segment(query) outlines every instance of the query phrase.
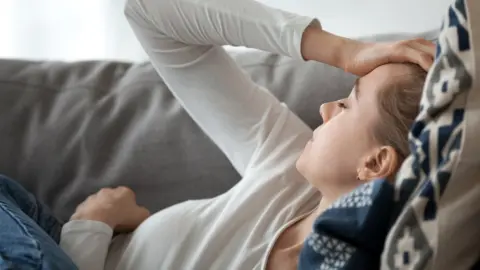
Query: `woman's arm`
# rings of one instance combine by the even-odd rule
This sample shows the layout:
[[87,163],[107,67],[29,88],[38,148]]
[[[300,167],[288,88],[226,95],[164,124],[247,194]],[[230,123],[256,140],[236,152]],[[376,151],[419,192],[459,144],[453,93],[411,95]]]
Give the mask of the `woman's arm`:
[[[167,49],[172,47],[164,47],[167,39],[171,41],[179,42],[184,44],[206,46],[204,49],[210,48],[210,45],[222,45],[245,46],[281,54],[303,60],[301,53],[301,41],[305,28],[313,22],[313,18],[282,11],[262,4],[254,0],[129,0],[126,5],[125,12],[127,17],[134,27],[135,33],[141,36],[143,41],[145,34],[152,34],[157,37],[164,36],[155,44],[141,44],[152,49],[154,45]],[[137,32],[137,25],[143,29],[153,31],[149,33]],[[162,61],[176,56],[162,53]],[[314,26],[320,30],[320,23],[315,20]],[[161,61],[165,65],[170,63]]]
[[109,246],[113,235],[113,229],[103,222],[94,220],[73,220],[65,224],[62,230],[60,242],[60,246],[70,257],[77,266],[79,270],[103,270],[104,268]]
[[130,232],[136,229],[150,214],[146,208],[139,206],[136,202],[136,197],[134,192],[130,189],[126,187],[119,187],[115,188],[104,188],[89,197],[77,207],[69,222],[63,226],[61,235],[60,244],[61,248],[71,257],[80,270],[103,270],[104,268],[109,246],[112,238],[113,232]]
[[227,156],[239,173],[243,175],[258,162],[264,162],[268,156],[270,162],[278,162],[287,153],[291,155],[301,148],[311,135],[311,130],[266,90],[252,82],[220,46],[225,44],[251,47],[285,55],[300,60],[316,60],[347,70],[358,75],[367,73],[379,65],[392,61],[416,61],[428,68],[433,54],[427,56],[422,50],[433,50],[431,46],[421,45],[409,48],[410,43],[372,45],[339,37],[322,30],[319,23],[311,18],[294,14],[266,6],[253,0],[128,0],[125,9],[125,13],[138,39],[149,56],[153,65],[188,113]]
[[[302,35],[306,27],[312,23],[312,19],[271,8],[251,0],[129,0],[126,5],[125,12],[131,26],[154,66],[176,98],[195,121],[223,151],[241,175],[247,174],[248,169],[255,165],[263,154],[267,155],[277,148],[278,158],[285,158],[285,152],[292,156],[292,144],[300,149],[311,136],[311,130],[272,95],[267,91],[254,83],[238,66],[219,45],[227,44],[248,46],[279,53],[301,59],[301,45]],[[275,162],[273,156],[269,155],[271,161]]]

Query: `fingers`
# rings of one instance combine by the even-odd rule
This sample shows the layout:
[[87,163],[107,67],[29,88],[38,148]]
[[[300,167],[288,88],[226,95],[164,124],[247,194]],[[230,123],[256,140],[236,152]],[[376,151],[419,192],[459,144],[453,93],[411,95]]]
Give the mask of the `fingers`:
[[126,198],[130,198],[128,199],[136,200],[136,196],[133,190],[125,186],[118,186],[120,187],[112,188],[103,188],[99,190],[96,194],[92,195],[93,196],[97,195],[101,197],[105,197]]
[[433,58],[430,54],[414,49],[411,50],[412,57],[415,57],[416,60],[418,65],[420,65],[424,70],[428,72],[433,63]]
[[417,39],[412,40],[416,42],[432,48],[434,49],[436,48],[436,44],[434,42],[421,38]]
[[409,41],[408,46],[412,48],[417,51],[415,57],[418,59],[417,64],[419,64],[424,70],[428,71],[428,70],[431,66],[433,63],[435,55],[436,48],[435,43],[432,42],[424,39],[417,39]]
[[115,191],[116,192],[121,196],[124,196],[130,198],[134,200],[136,200],[136,196],[133,190],[125,186],[120,186],[116,188]]
[[396,46],[409,46],[414,47],[420,45],[420,47],[423,47],[425,51],[427,51],[431,52],[432,55],[434,55],[436,47],[435,43],[431,41],[423,39],[424,38],[417,38],[415,39],[405,40],[397,42]]
[[151,214],[149,210],[147,208],[139,206],[138,206],[130,213],[132,214],[132,218],[130,222],[128,224],[124,224],[132,230],[136,229],[136,228],[148,218],[149,218]]
[[149,210],[147,208],[139,206],[137,213],[138,224],[139,224],[148,218],[151,214]]
[[426,54],[431,58],[433,59],[435,56],[436,47],[432,47],[428,45],[419,43],[414,43],[410,45],[412,46],[411,47],[420,51]]
[[398,44],[396,49],[391,57],[394,62],[409,62],[420,65],[427,72],[433,63],[434,59],[434,50],[432,50],[431,46],[418,43],[413,44],[411,43],[408,47],[403,44]]
[[115,231],[121,233],[128,233],[133,231],[151,215],[149,210],[144,207],[137,206],[135,209],[129,212],[129,217],[128,221],[120,224],[115,228]]

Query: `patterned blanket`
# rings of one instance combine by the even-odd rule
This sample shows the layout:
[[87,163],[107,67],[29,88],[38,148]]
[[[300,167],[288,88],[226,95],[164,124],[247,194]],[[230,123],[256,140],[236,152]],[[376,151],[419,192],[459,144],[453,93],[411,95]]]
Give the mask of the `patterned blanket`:
[[457,0],[449,7],[441,26],[442,30],[437,43],[436,60],[428,75],[421,102],[421,109],[409,135],[411,154],[402,165],[394,186],[381,179],[363,185],[338,200],[316,220],[312,233],[303,246],[299,260],[298,269],[332,270],[369,269],[475,269],[480,266],[480,262],[475,266],[480,254],[480,185],[476,184],[480,176],[480,131],[480,87],[474,79],[480,77],[474,66],[480,66],[480,58],[475,60],[474,47],[480,45],[480,0]]

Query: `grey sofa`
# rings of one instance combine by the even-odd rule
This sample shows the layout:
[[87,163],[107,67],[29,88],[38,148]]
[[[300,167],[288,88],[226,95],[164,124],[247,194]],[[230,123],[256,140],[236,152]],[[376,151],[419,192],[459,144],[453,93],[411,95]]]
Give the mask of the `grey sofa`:
[[[0,173],[17,180],[44,202],[62,219],[66,220],[78,204],[88,196],[102,187],[124,185],[131,187],[137,194],[138,201],[152,211],[156,211],[178,202],[191,199],[211,197],[226,191],[239,180],[239,176],[216,146],[206,137],[175,100],[161,79],[148,63],[138,64],[101,61],[67,63],[63,62],[41,62],[3,59],[0,63]],[[266,87],[313,128],[322,123],[317,109],[321,103],[337,99],[348,95],[356,77],[320,63],[296,61],[270,53],[256,51],[245,53],[231,53],[235,59],[256,82]],[[368,37],[368,40],[383,40],[402,39],[404,35]],[[433,31],[420,36],[433,38],[437,31]]]

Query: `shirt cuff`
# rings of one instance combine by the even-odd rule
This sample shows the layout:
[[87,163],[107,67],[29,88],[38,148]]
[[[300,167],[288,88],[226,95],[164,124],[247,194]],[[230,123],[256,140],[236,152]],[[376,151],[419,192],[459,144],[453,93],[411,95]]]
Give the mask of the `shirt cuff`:
[[62,229],[62,234],[65,234],[75,232],[93,232],[102,233],[110,235],[110,237],[113,236],[113,230],[110,226],[105,223],[99,221],[89,220],[71,220],[64,225]]
[[[302,54],[301,50],[301,46],[304,32],[308,26],[313,25],[321,29],[322,29],[320,21],[318,19],[309,17],[301,16],[294,19],[296,20],[287,24],[287,34],[284,38],[288,39],[287,41],[289,45],[289,55],[296,60],[300,60],[305,61]],[[319,44],[319,48],[323,45]]]

